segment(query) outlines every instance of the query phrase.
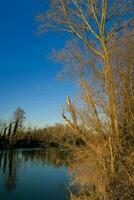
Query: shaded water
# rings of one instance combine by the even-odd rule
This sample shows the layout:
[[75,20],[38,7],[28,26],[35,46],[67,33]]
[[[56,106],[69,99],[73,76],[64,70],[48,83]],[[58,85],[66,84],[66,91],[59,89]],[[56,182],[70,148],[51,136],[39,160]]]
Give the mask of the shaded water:
[[32,149],[12,150],[0,151],[0,200],[58,200],[66,200],[68,195],[68,189],[69,180],[67,171],[68,161],[66,153],[63,151],[59,151],[51,149],[52,150]]

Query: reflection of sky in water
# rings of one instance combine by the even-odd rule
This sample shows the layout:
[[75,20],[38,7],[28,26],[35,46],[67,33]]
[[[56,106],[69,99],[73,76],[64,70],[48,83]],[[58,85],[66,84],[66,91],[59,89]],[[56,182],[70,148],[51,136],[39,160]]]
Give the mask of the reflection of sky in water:
[[[65,167],[65,163],[59,165],[56,160],[59,155],[57,152],[57,155],[54,151],[50,153],[44,153],[40,151],[27,151],[21,152],[20,150],[15,152],[7,151],[7,154],[4,154],[3,159],[1,163],[0,176],[0,200],[37,200],[62,200],[66,199],[67,193],[67,187],[68,182],[67,171],[67,167]],[[55,162],[46,160],[45,155],[47,155],[47,159],[51,159],[51,156],[53,161]],[[5,167],[5,171],[3,175],[4,169]]]

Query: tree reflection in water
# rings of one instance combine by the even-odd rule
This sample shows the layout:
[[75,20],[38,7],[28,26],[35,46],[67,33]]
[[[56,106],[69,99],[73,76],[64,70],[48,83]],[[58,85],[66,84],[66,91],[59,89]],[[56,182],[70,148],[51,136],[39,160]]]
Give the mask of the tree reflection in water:
[[[83,195],[90,199],[94,199],[95,189],[97,185],[101,185],[101,181],[100,171],[97,166],[95,162],[89,162],[89,160],[85,156],[80,159],[79,158],[80,150],[74,149],[70,151],[61,150],[50,148],[45,150],[43,149],[36,149],[10,150],[0,151],[0,172],[3,173],[4,179],[4,185],[7,191],[9,191],[14,190],[17,184],[17,174],[19,174],[21,166],[25,163],[33,163],[33,161],[35,165],[52,166],[55,168],[66,167],[68,168],[69,183],[68,187],[71,194],[69,199],[73,200],[74,199],[82,199]],[[82,150],[81,155],[84,155],[84,152]]]
[[4,177],[4,185],[7,191],[10,191],[15,189],[17,180],[17,170],[20,170],[19,165],[21,168],[22,163],[31,162],[36,162],[36,164],[51,165],[56,168],[59,168],[65,166],[66,168],[69,164],[69,155],[68,151],[59,150],[51,149],[47,150],[41,149],[27,149],[23,150],[8,150],[0,151],[0,170]]
[[1,169],[5,179],[5,189],[6,187],[7,191],[10,191],[14,189],[16,185],[17,167],[18,169],[19,161],[18,154],[14,153],[16,152],[12,150],[8,150],[0,152],[0,169]]

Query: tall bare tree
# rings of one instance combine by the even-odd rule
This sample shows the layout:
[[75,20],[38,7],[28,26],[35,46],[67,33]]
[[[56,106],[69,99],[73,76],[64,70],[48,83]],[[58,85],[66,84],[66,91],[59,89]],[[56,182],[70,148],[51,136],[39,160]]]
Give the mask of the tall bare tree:
[[19,107],[14,111],[13,115],[14,127],[13,131],[13,135],[15,135],[18,129],[18,128],[22,126],[25,119],[25,111]]
[[109,100],[109,105],[111,109],[110,118],[111,118],[112,134],[118,136],[119,134],[118,122],[117,107],[115,93],[115,86],[113,78],[113,72],[111,60],[110,55],[110,51],[109,44],[110,40],[126,26],[132,24],[134,20],[133,15],[133,0],[116,0],[112,1],[108,0],[51,0],[47,1],[49,8],[46,12],[41,12],[37,17],[40,22],[39,31],[42,32],[50,30],[54,30],[65,31],[73,34],[74,37],[78,39],[84,44],[88,51],[90,50],[93,54],[97,55],[98,59],[101,60],[103,70],[105,74],[105,78]]
[[[48,0],[47,9],[39,14],[37,18],[40,24],[39,27],[39,32],[43,33],[48,30],[53,31],[64,31],[70,33],[71,39],[75,40],[75,43],[71,41],[58,53],[53,53],[57,61],[64,64],[64,69],[62,75],[69,72],[70,78],[73,78],[81,87],[82,101],[84,101],[84,105],[81,110],[81,101],[79,104],[79,109],[76,109],[68,96],[67,99],[67,108],[71,115],[71,121],[63,111],[62,115],[68,125],[74,134],[80,134],[87,146],[86,152],[85,153],[89,160],[95,159],[95,163],[98,163],[98,169],[104,194],[102,199],[106,199],[106,187],[108,182],[109,174],[113,177],[116,172],[117,164],[121,163],[119,159],[119,143],[114,141],[119,141],[119,135],[122,128],[120,116],[122,112],[126,123],[130,117],[133,121],[133,109],[131,105],[133,101],[132,88],[132,57],[133,53],[132,48],[129,47],[133,40],[128,44],[129,50],[123,47],[124,42],[124,38],[120,39],[125,27],[128,27],[128,32],[132,32],[134,20],[134,4],[133,0]],[[91,134],[85,134],[86,130],[96,134],[93,135],[94,139],[90,138]],[[105,133],[106,137],[106,140],[102,139],[103,134],[98,133]],[[129,173],[126,169],[125,172],[129,178]],[[113,41],[115,41],[115,48],[114,48]],[[129,74],[131,67],[131,77]],[[117,44],[119,44],[119,48],[117,48]],[[132,132],[132,125],[131,127],[131,134]],[[119,39],[116,41],[116,37]],[[128,96],[132,96],[129,99]]]

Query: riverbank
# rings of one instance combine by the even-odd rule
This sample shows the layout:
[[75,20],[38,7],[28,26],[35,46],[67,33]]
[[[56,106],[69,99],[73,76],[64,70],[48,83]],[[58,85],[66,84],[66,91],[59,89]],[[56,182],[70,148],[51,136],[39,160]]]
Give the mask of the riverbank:
[[26,148],[36,148],[51,147],[57,147],[57,149],[60,145],[57,143],[51,142],[48,144],[47,144],[44,142],[42,142],[38,140],[33,139],[29,140],[25,139],[21,139],[13,141],[10,141],[10,139],[0,138],[0,150],[11,149]]
[[2,137],[0,139],[0,150],[10,149],[27,148],[47,148],[45,147],[63,148],[68,149],[73,148],[74,144],[76,147],[80,147],[85,146],[85,144],[83,140],[79,138],[75,138],[75,139],[73,142],[72,140],[66,141],[61,140],[57,142],[58,141],[47,141],[33,138],[29,138],[15,139],[7,137],[8,138]]

